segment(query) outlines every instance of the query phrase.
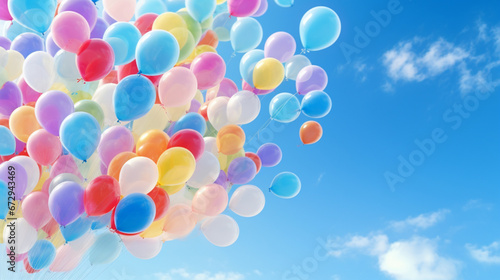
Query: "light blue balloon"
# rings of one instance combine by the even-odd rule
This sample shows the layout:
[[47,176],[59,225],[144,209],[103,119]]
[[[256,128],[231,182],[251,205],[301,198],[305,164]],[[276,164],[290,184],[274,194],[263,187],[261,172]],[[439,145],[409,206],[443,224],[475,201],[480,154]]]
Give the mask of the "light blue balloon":
[[90,230],[91,224],[92,224],[92,220],[88,218],[81,216],[77,219],[77,220],[65,226],[60,226],[60,230],[63,236],[67,243],[68,242],[73,241],[81,237]]
[[227,12],[223,12],[214,17],[214,20],[212,24],[212,28],[217,35],[219,40],[219,41],[223,42],[230,41],[230,34],[232,26],[236,23],[237,19],[237,17],[231,17],[231,15]]
[[147,114],[151,109],[155,103],[156,97],[156,90],[153,84],[149,79],[142,75],[129,75],[119,82],[114,92],[113,99],[115,113],[119,121],[131,121],[139,118]]
[[0,126],[0,140],[1,138],[0,145],[0,156],[6,156],[11,155],[15,153],[16,145],[15,137],[12,133],[8,128],[4,126]]
[[94,243],[89,250],[89,260],[92,265],[99,264],[107,264],[112,262],[117,259],[121,252],[122,248],[122,244],[120,239],[117,234],[109,232],[105,232],[97,236]]
[[285,67],[285,75],[287,79],[292,80],[296,80],[297,77],[300,71],[301,70],[306,67],[312,65],[310,61],[306,56],[302,55],[295,55],[286,62]]
[[250,85],[252,87],[254,87],[253,79],[253,75],[254,69],[257,63],[263,59],[265,58],[265,54],[263,50],[252,50],[248,52],[242,57],[242,58],[240,62],[240,73],[244,81]]
[[225,2],[220,4],[216,6],[215,12],[214,13],[214,17],[215,17],[220,14],[227,12],[228,12],[228,10],[227,1]]
[[10,13],[14,19],[24,26],[28,28],[38,32],[43,33],[49,29],[51,23],[55,13],[57,5],[57,0],[8,0],[8,8]]
[[164,0],[165,3],[168,11],[171,12],[176,12],[180,10],[181,9],[185,8],[185,0]]
[[167,12],[167,8],[165,4],[162,0],[139,0],[136,5],[135,17],[138,18],[143,15],[148,13],[152,13],[160,15],[161,14]]
[[239,18],[233,26],[232,25],[230,36],[231,40],[231,44],[235,52],[244,53],[256,48],[261,42],[263,37],[263,31],[261,26],[259,22],[255,19],[251,17],[246,17],[244,18]]
[[110,44],[113,49],[115,56],[115,65],[121,65],[126,64],[134,60],[135,58],[136,47],[142,35],[138,29],[133,24],[126,22],[116,22],[108,27],[103,36],[103,40]]
[[7,215],[8,211],[8,187],[7,183],[2,180],[0,180],[0,219],[5,219]]
[[175,124],[173,132],[174,133],[184,129],[191,129],[196,131],[203,135],[205,134],[207,128],[205,119],[199,114],[194,112],[190,112],[180,118]]
[[145,34],[138,42],[136,50],[136,59],[138,68],[143,75],[159,75],[165,73],[175,65],[178,60],[180,52],[178,43],[174,36],[168,32],[163,30],[154,30]]
[[9,27],[7,24],[7,28],[5,30],[5,37],[12,41],[19,35],[27,32],[32,33],[39,35],[41,35],[41,33],[35,31],[27,28],[16,21],[14,19]]
[[275,0],[275,1],[278,6],[285,7],[289,7],[293,6],[294,2],[294,0]]
[[324,49],[332,45],[339,37],[341,30],[341,23],[337,14],[332,9],[321,6],[312,9],[305,13],[300,23],[300,35],[302,43],[305,49],[309,51],[316,51]]
[[207,19],[211,16],[212,16],[215,10],[216,6],[216,1],[214,0],[186,0],[186,7],[189,14],[195,19],[199,22],[201,22]]
[[289,93],[280,93],[273,98],[270,103],[269,107],[269,111],[272,119],[283,123],[287,123],[291,122],[295,120],[299,117],[300,113],[300,103],[296,96]]
[[309,117],[314,118],[321,118],[325,116],[330,112],[332,105],[331,99],[328,94],[322,91],[312,91],[306,94],[302,101],[301,105],[301,109],[304,114]]
[[92,221],[91,229],[94,230],[100,229],[105,227],[109,225],[110,223],[112,212],[112,211],[104,215],[100,216],[93,217],[89,217]]
[[30,265],[33,269],[38,270],[48,267],[54,261],[56,254],[56,250],[53,244],[47,240],[38,240],[28,252],[28,261]]
[[273,180],[271,184],[270,191],[277,196],[281,198],[289,199],[297,196],[301,189],[301,184],[300,180],[296,174],[289,172],[282,172],[276,176]]
[[94,152],[99,144],[101,133],[100,125],[93,116],[85,112],[75,112],[65,118],[60,127],[60,138],[63,145],[72,155],[81,160],[86,161]]

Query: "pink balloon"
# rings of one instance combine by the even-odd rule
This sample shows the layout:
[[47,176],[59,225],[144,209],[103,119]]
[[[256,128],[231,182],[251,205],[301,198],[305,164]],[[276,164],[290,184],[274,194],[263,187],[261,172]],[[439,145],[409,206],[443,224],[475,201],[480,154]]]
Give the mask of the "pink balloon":
[[197,78],[193,72],[187,68],[181,67],[174,67],[164,74],[159,82],[158,93],[160,101],[165,107],[177,107],[182,106],[186,104],[191,101],[196,94],[198,86]]
[[78,167],[73,158],[71,155],[64,155],[59,158],[53,165],[50,171],[50,178],[54,178],[58,175],[64,173],[71,173],[77,176],[81,179],[84,179],[79,171]]
[[134,148],[134,139],[132,133],[126,128],[122,126],[115,126],[107,129],[102,133],[101,140],[97,150],[99,154],[101,160],[104,165],[108,166],[114,157],[119,154],[123,152],[132,152]]
[[58,248],[56,252],[56,256],[49,268],[51,272],[65,272],[73,270],[77,267],[81,260],[82,255],[76,250],[68,244],[64,244],[64,245]]
[[8,0],[0,0],[0,20],[9,21],[13,19],[9,11],[8,6]]
[[52,217],[49,210],[48,203],[49,198],[48,194],[40,191],[30,193],[30,194],[23,199],[22,204],[22,210],[23,216],[27,222],[37,230],[44,226],[50,221]]
[[70,11],[66,11],[59,14],[55,17],[52,23],[52,29],[53,39],[56,44],[62,49],[73,53],[77,53],[79,48],[85,41],[90,39],[90,29],[88,23],[84,17],[79,14],[75,12]]
[[229,12],[232,16],[239,17],[246,17],[255,14],[260,7],[261,3],[261,0],[227,0],[227,4]]
[[227,78],[224,78],[219,85],[209,89],[207,91],[206,97],[207,101],[209,101],[217,97],[222,96],[232,97],[234,94],[238,92],[238,88],[236,84],[231,80]]
[[50,133],[43,129],[40,129],[31,134],[27,142],[27,150],[30,157],[35,160],[38,164],[43,165],[50,165],[56,161],[62,153],[62,146],[60,141],[58,137]]
[[228,202],[228,195],[225,189],[221,186],[217,184],[212,184],[210,185],[204,186],[199,189],[194,196],[192,202],[192,206],[193,212],[204,215],[211,216],[215,216],[223,212],[227,206]]
[[135,12],[136,0],[103,0],[104,11],[112,18],[117,21],[123,21],[127,22],[133,18]]
[[201,54],[194,59],[191,65],[191,70],[194,74],[198,82],[198,90],[205,90],[213,87],[221,83],[223,79],[226,72],[226,66],[224,61],[221,56],[215,53],[210,52],[206,52]]

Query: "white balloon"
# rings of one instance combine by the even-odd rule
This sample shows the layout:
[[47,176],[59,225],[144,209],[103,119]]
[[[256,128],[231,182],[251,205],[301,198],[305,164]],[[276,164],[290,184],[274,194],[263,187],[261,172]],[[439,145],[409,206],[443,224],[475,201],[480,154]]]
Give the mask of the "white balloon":
[[[36,229],[31,226],[24,218],[21,218],[16,220],[12,220],[7,222],[3,232],[3,240],[5,244],[11,244],[15,246],[15,251],[18,254],[22,254],[28,252],[37,241],[37,233]],[[15,245],[10,240],[15,240]]]
[[229,97],[222,96],[214,99],[209,103],[207,111],[208,118],[213,127],[217,130],[219,130],[223,127],[229,124],[229,121],[227,117],[227,106],[229,101]]
[[220,171],[220,164],[218,158],[210,152],[205,151],[196,163],[195,171],[192,176],[187,182],[189,186],[194,188],[198,188],[214,183],[217,179],[219,175]]
[[99,87],[94,94],[92,100],[96,101],[101,107],[103,111],[104,115],[104,123],[107,125],[113,125],[117,123],[117,118],[115,114],[113,99],[114,92],[116,88],[117,84],[109,83]]
[[298,74],[304,67],[312,65],[310,61],[306,56],[302,55],[295,55],[286,62],[285,67],[286,78],[290,80],[296,80]]
[[41,51],[37,51],[30,54],[25,60],[23,66],[23,72],[24,78],[26,82],[30,87],[36,91],[40,92],[44,92],[50,89],[54,82],[56,77],[54,69],[54,60],[51,55],[45,52]]
[[143,238],[139,236],[128,236],[120,235],[121,238],[127,250],[134,256],[141,259],[151,259],[158,255],[162,248],[163,242],[160,236],[152,238]]
[[123,166],[120,172],[119,178],[119,182],[121,191],[121,195],[125,196],[134,193],[142,193],[146,194],[150,192],[156,186],[159,176],[158,169],[154,161],[146,157],[134,157],[126,162]]
[[217,146],[216,139],[215,137],[204,137],[205,147],[205,152],[209,152],[216,156],[217,158],[218,154],[218,150]]
[[235,213],[243,217],[252,217],[258,215],[263,209],[265,205],[265,197],[262,191],[258,187],[251,185],[243,185],[245,186],[238,187],[231,197],[229,204],[229,208]]
[[[59,50],[54,58],[54,64],[57,75],[63,79],[68,80],[74,80],[76,83],[76,79],[81,78],[81,75],[76,64],[76,55],[77,54],[62,50]],[[84,83],[79,83],[82,84]]]
[[27,195],[32,192],[32,191],[36,186],[40,178],[40,172],[39,168],[37,164],[32,158],[25,156],[17,156],[13,158],[10,161],[18,163],[24,167],[28,176],[27,181],[27,187],[23,195]]
[[236,124],[247,124],[253,121],[259,114],[261,107],[260,99],[257,95],[249,91],[240,91],[232,96],[229,101],[227,105],[227,117],[229,122]]
[[238,225],[234,219],[226,215],[221,214],[221,215],[214,217],[209,218],[203,222],[201,226],[201,230],[208,241],[217,246],[222,247],[226,247],[231,245],[238,239],[239,233],[239,229]]

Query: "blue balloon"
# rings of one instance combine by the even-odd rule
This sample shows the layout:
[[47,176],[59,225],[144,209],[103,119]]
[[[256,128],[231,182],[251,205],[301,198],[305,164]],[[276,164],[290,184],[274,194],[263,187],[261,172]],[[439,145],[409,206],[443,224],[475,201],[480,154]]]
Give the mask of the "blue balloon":
[[101,133],[101,129],[99,124],[93,116],[85,112],[75,112],[66,117],[63,121],[60,127],[60,138],[63,145],[72,155],[81,160],[86,161],[94,152],[99,144]]
[[305,95],[302,101],[301,108],[302,112],[307,116],[313,118],[321,118],[327,115],[330,111],[332,106],[332,102],[328,94],[322,91],[312,91]]
[[321,6],[312,9],[305,13],[300,23],[300,33],[301,41],[305,49],[309,51],[316,51],[324,49],[332,45],[339,37],[341,30],[341,23],[337,14],[329,8]]
[[117,234],[109,232],[105,232],[97,236],[94,243],[89,250],[89,260],[91,265],[100,264],[107,264],[113,262],[120,255],[122,247],[121,241]]
[[231,37],[231,44],[235,52],[244,53],[256,48],[261,42],[263,37],[263,31],[261,26],[259,22],[255,19],[251,17],[246,17],[244,18],[239,18],[234,24],[231,28],[230,39]]
[[110,44],[113,49],[115,56],[115,65],[121,65],[129,63],[135,59],[136,47],[142,35],[141,34],[137,27],[130,23],[126,22],[116,22],[109,26],[105,32],[103,36],[103,40]]
[[272,119],[284,123],[288,123],[293,121],[299,117],[300,113],[300,103],[296,96],[289,93],[280,93],[273,98],[270,103],[269,108],[270,114]]
[[185,0],[164,0],[168,11],[171,12],[176,12],[180,10],[181,9],[185,8]]
[[285,7],[289,7],[293,6],[294,2],[294,0],[275,0],[275,1],[278,6]]
[[129,75],[119,82],[114,92],[113,101],[116,115],[118,120],[123,121],[131,121],[139,118],[147,114],[151,109],[155,103],[156,97],[156,91],[154,85],[149,79],[142,75]]
[[271,184],[270,191],[279,197],[287,199],[295,197],[300,192],[301,188],[301,184],[300,180],[296,174],[289,172],[282,172],[276,176],[273,180]]
[[7,215],[8,211],[8,187],[7,183],[2,180],[0,180],[0,219],[5,219]]
[[114,217],[115,226],[118,231],[129,234],[133,234],[141,232],[150,226],[154,219],[156,210],[154,202],[148,195],[140,193],[132,193],[121,200],[116,207]]
[[168,32],[163,30],[152,30],[144,35],[138,42],[136,50],[136,59],[138,68],[141,73],[145,75],[158,75],[163,74],[173,67],[176,63],[179,57],[180,52],[178,43],[174,36]]
[[16,141],[14,136],[10,130],[6,127],[4,126],[0,126],[0,139],[2,139],[0,142],[0,156],[6,156],[11,155],[15,153],[16,145]]
[[[232,27],[236,22],[238,18],[236,17],[231,17],[230,13],[227,12],[227,5],[226,7],[226,11],[222,12],[216,16],[215,16],[213,21],[212,26],[213,31],[217,34],[219,41],[223,42],[230,41],[230,31]],[[218,7],[221,6],[220,4]]]
[[139,0],[136,5],[135,15],[136,19],[143,15],[149,13],[151,13],[159,15],[163,13],[167,12],[167,8],[165,4],[162,0]]
[[248,83],[251,87],[254,87],[253,79],[253,75],[254,69],[257,63],[263,59],[265,58],[265,54],[263,50],[251,50],[244,55],[241,60],[239,70],[240,68],[240,73],[244,81]]
[[28,28],[38,32],[43,33],[48,30],[51,24],[53,18],[56,11],[57,4],[58,4],[57,0],[8,0],[8,8],[10,13],[14,19],[24,26]]
[[33,269],[38,270],[48,267],[54,261],[56,254],[56,250],[53,244],[47,240],[38,240],[28,252],[28,261],[30,265]]
[[180,118],[175,124],[173,131],[173,133],[175,133],[181,130],[186,129],[191,129],[196,131],[203,135],[205,134],[207,128],[205,119],[199,114],[194,112],[190,112]]
[[37,51],[43,51],[44,49],[44,43],[43,39],[39,36],[33,33],[24,33],[19,35],[12,41],[11,46],[11,50],[15,50],[21,53],[25,59],[29,54],[30,54]]
[[199,22],[202,22],[212,16],[216,8],[216,1],[210,0],[186,0],[186,7],[188,12],[193,18]]
[[33,33],[39,35],[41,35],[41,33],[35,31],[27,28],[16,21],[14,20],[13,19],[12,23],[7,29],[5,33],[5,35],[8,39],[12,41],[13,40],[19,35],[26,32]]
[[60,230],[63,236],[67,243],[68,242],[73,241],[81,237],[90,230],[92,222],[92,220],[88,218],[81,216],[77,219],[77,220],[65,226],[60,226]]
[[91,229],[94,230],[100,229],[105,227],[109,225],[110,223],[112,212],[110,212],[101,216],[89,217],[92,221]]

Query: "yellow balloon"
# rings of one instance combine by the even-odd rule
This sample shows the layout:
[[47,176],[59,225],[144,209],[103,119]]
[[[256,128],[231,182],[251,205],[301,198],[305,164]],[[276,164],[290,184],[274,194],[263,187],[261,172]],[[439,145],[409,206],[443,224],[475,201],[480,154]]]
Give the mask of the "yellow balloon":
[[159,104],[155,104],[151,110],[144,116],[134,121],[132,131],[134,135],[141,135],[146,132],[150,130],[164,130],[168,124],[169,121],[168,116],[164,108]]
[[271,90],[277,88],[282,82],[284,78],[285,72],[283,65],[280,61],[274,58],[265,58],[257,63],[254,69],[253,78],[254,84],[257,89],[264,90]]
[[66,242],[60,230],[56,230],[58,231],[52,235],[49,240],[56,248],[58,248],[64,244],[66,243]]
[[163,235],[163,228],[166,221],[166,217],[163,218],[155,221],[144,231],[144,232],[140,234],[141,237],[146,238],[153,238],[161,235],[162,233]]
[[52,90],[56,90],[61,91],[69,95],[71,93],[63,83],[54,83],[49,90],[51,91]]
[[197,46],[191,54],[185,61],[186,62],[190,62],[192,61],[199,55],[206,52],[210,52],[217,53],[216,49],[209,45],[199,45],[201,46]]
[[217,5],[221,4],[226,2],[226,0],[217,0]]
[[152,30],[160,30],[171,31],[172,29],[181,27],[182,28],[187,28],[187,24],[186,23],[182,17],[175,13],[170,12],[166,12],[158,16],[153,23],[152,28]]
[[6,220],[0,219],[0,235],[2,238],[0,238],[0,244],[2,244],[3,243],[3,232],[6,225]]
[[182,184],[188,181],[193,174],[196,166],[196,162],[194,157],[190,151],[184,148],[180,147],[174,147],[166,150],[160,157],[157,164],[159,173],[159,178],[158,183],[161,185],[177,185]]
[[170,186],[158,186],[161,188],[166,191],[169,196],[174,194],[180,191],[185,185],[183,182],[182,184]]
[[0,59],[1,57],[0,66],[0,81],[1,85],[8,81],[12,81],[18,78],[22,73],[24,58],[22,54],[16,51],[12,50],[6,50],[0,47]]
[[46,166],[42,167],[42,173],[39,180],[37,184],[33,190],[34,191],[41,191],[44,184],[47,179],[49,178],[50,174],[49,170]]
[[179,48],[182,49],[188,41],[190,33],[188,29],[186,28],[180,27],[176,27],[178,28],[174,28],[169,31],[176,39],[179,45]]
[[197,92],[194,98],[193,99],[197,101],[201,104],[205,103],[204,102],[204,98],[203,95],[200,90],[197,90]]
[[189,103],[186,104],[182,106],[176,107],[169,107],[165,108],[166,113],[167,117],[170,122],[173,122],[178,120],[187,113],[191,105],[190,101]]
[[25,143],[26,143],[30,135],[37,130],[42,128],[41,127],[36,118],[35,113],[35,109],[30,106],[21,106],[13,111],[10,117],[9,122],[9,126],[11,131],[16,138]]
[[82,100],[90,100],[92,99],[92,95],[90,93],[82,91],[78,91],[70,94],[69,95],[73,102],[74,103],[76,103]]

